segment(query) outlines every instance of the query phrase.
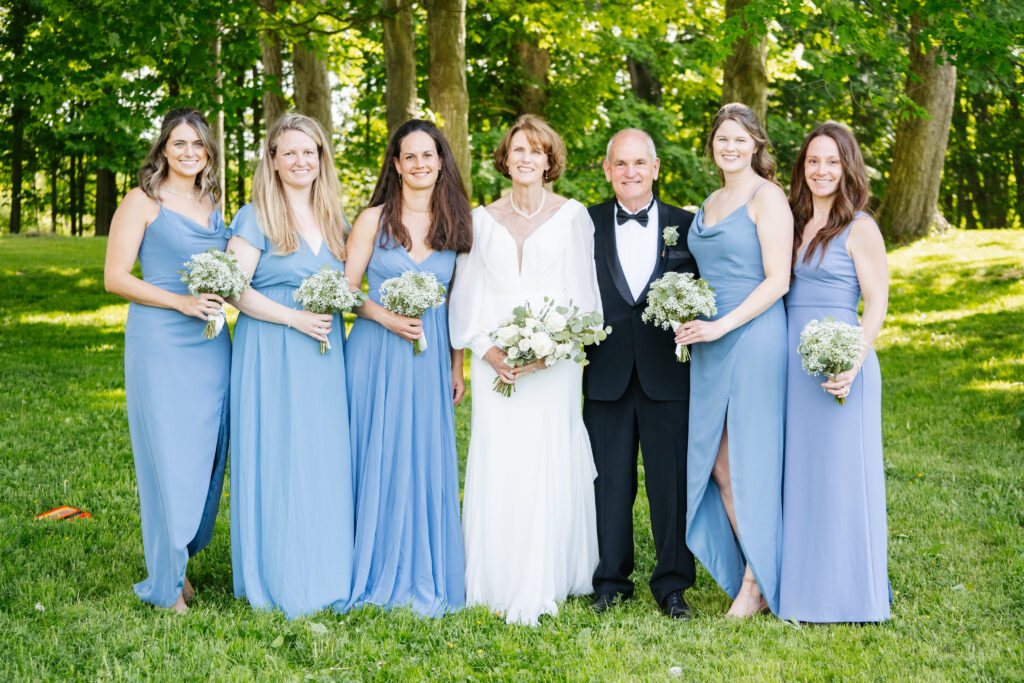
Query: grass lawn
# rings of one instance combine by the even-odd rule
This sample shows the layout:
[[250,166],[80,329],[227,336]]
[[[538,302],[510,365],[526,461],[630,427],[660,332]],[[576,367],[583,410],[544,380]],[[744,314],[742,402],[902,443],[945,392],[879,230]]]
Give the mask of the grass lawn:
[[[671,667],[681,667],[683,679],[1021,679],[1024,671],[1024,231],[952,231],[891,252],[892,284],[890,314],[878,346],[884,380],[884,424],[893,620],[881,626],[798,626],[764,615],[738,624],[722,617],[730,601],[702,569],[687,597],[698,617],[688,624],[662,618],[644,583],[654,565],[644,496],[634,507],[638,544],[637,598],[599,618],[590,613],[587,598],[572,599],[536,629],[508,625],[485,609],[469,609],[437,621],[369,608],[343,615],[326,612],[288,623],[279,613],[255,612],[231,594],[228,497],[224,497],[215,537],[209,548],[190,563],[189,576],[200,593],[185,618],[152,609],[136,599],[130,586],[145,575],[123,388],[123,327],[128,305],[102,291],[103,240],[94,238],[0,237],[0,680],[133,678],[231,680],[674,680]],[[32,515],[63,504],[87,509],[93,520],[35,523]],[[469,408],[463,405],[456,414],[460,456],[468,449]]]

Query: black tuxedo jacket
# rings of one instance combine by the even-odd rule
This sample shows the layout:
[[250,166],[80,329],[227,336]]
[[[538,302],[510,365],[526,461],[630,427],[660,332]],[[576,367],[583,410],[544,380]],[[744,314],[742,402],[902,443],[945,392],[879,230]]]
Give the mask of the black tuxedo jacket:
[[[697,273],[696,263],[687,246],[687,236],[694,214],[658,200],[657,204],[659,212],[658,259],[647,285],[635,302],[619,262],[616,245],[614,200],[588,208],[595,227],[595,264],[605,320],[614,330],[601,345],[587,348],[588,365],[584,367],[583,387],[585,398],[613,402],[624,394],[635,366],[643,393],[652,400],[689,400],[689,363],[679,363],[675,357],[674,333],[642,321],[641,316],[647,304],[647,294],[650,284],[668,271]],[[675,246],[665,246],[662,232],[666,226],[678,226],[678,240]]]

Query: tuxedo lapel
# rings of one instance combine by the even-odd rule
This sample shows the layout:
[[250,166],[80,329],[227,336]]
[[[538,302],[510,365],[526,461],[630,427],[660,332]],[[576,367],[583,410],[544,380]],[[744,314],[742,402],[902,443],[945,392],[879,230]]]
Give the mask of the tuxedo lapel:
[[612,203],[608,209],[602,212],[602,238],[604,242],[603,247],[607,267],[617,290],[624,300],[631,306],[635,303],[627,283],[618,258],[615,230],[614,203]]

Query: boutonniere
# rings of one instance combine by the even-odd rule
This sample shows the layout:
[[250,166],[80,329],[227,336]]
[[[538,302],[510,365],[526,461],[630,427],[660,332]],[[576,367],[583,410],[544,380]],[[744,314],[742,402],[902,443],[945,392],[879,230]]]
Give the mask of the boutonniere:
[[672,225],[665,227],[663,231],[663,239],[665,244],[669,246],[675,246],[678,241],[678,226]]

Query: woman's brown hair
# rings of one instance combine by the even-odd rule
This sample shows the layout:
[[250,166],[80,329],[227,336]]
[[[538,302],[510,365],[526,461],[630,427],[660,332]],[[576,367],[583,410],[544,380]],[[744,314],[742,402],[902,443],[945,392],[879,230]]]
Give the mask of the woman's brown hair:
[[804,228],[813,215],[813,196],[807,183],[804,168],[810,142],[821,136],[830,137],[837,145],[842,173],[826,223],[807,244],[802,261],[809,264],[813,255],[820,247],[822,258],[828,244],[852,222],[857,213],[866,210],[869,197],[868,182],[864,163],[859,146],[853,133],[844,125],[833,121],[828,121],[816,127],[804,140],[795,162],[791,176],[789,201],[794,221],[794,264],[799,250]]
[[409,232],[402,222],[402,195],[401,180],[394,163],[401,154],[401,144],[405,137],[417,131],[426,133],[433,139],[440,162],[437,180],[430,198],[431,223],[425,240],[432,250],[454,250],[458,253],[468,252],[472,245],[472,222],[468,197],[448,141],[432,122],[412,118],[397,128],[390,139],[377,183],[368,206],[382,206],[379,245],[385,247],[401,243],[407,250],[412,248]]
[[[770,152],[770,142],[764,127],[754,111],[747,105],[738,102],[734,102],[725,105],[716,113],[711,129],[706,141],[705,154],[710,158],[714,159],[713,146],[714,138],[720,126],[727,120],[731,120],[743,127],[755,142],[755,149],[751,159],[751,167],[760,177],[775,181],[776,163]],[[720,181],[724,183],[724,175],[719,167],[718,172]]]
[[168,175],[168,163],[164,149],[174,129],[182,123],[189,125],[196,133],[202,142],[207,154],[206,167],[196,175],[194,186],[201,196],[212,194],[215,202],[219,201],[222,192],[218,182],[219,150],[214,136],[205,118],[198,110],[191,108],[176,108],[167,112],[163,119],[159,136],[154,140],[146,159],[138,173],[139,184],[142,190],[151,198],[158,201],[161,199],[159,191],[161,185]]

